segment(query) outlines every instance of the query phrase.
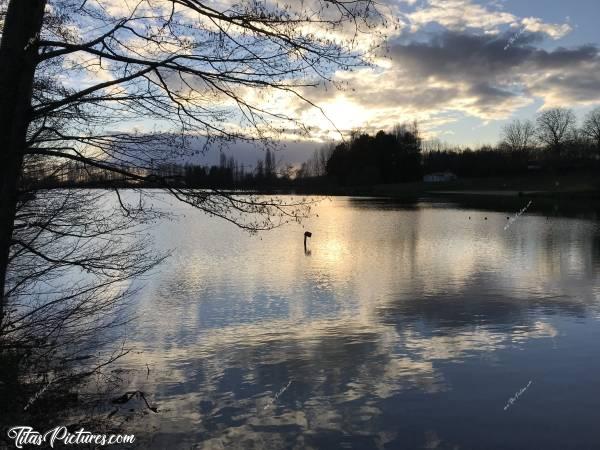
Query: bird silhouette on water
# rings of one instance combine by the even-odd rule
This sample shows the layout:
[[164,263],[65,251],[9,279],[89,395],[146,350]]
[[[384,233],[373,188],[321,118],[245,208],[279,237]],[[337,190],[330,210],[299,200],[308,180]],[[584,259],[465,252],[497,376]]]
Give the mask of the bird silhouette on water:
[[310,255],[311,253],[311,251],[307,249],[307,238],[311,238],[312,237],[312,233],[308,231],[307,230],[304,234],[304,251],[306,255]]

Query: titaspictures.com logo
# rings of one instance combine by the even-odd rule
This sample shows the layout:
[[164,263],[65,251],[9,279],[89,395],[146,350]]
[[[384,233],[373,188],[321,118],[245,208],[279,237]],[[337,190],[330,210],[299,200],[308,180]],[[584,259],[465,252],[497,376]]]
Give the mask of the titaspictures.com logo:
[[95,434],[82,428],[74,432],[69,432],[66,426],[58,426],[43,433],[41,433],[28,426],[15,426],[8,430],[8,437],[13,440],[16,448],[21,449],[27,445],[40,446],[47,443],[53,449],[57,443],[61,443],[64,445],[91,445],[106,446],[120,444],[132,444],[135,440],[135,436],[126,434]]

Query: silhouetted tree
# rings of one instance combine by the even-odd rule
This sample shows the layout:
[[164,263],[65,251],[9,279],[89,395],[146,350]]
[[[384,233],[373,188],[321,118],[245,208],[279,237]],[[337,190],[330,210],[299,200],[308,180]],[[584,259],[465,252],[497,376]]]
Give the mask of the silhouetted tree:
[[520,152],[528,150],[533,143],[535,136],[535,126],[532,121],[516,119],[503,127],[501,140],[502,144],[511,151],[516,151]]
[[[295,118],[267,110],[258,100],[264,90],[279,90],[305,100],[298,88],[305,88],[307,79],[319,83],[318,78],[337,67],[348,68],[362,64],[362,57],[352,46],[352,34],[375,31],[382,18],[370,0],[266,3],[242,0],[234,5],[209,6],[198,0],[137,1],[131,6],[124,2],[104,6],[102,0],[92,2],[68,0],[11,0],[3,3],[4,23],[0,53],[0,145],[2,160],[0,167],[0,292],[4,286],[23,161],[34,155],[47,160],[70,160],[136,181],[153,180],[180,200],[251,230],[269,228],[284,220],[299,217],[284,203],[266,203],[256,198],[240,200],[224,192],[198,192],[170,186],[149,170],[156,164],[180,156],[188,150],[195,151],[188,134],[200,135],[205,148],[219,139],[262,139],[278,130],[282,121],[304,130],[303,124]],[[158,131],[144,134],[116,132],[110,129],[124,120],[154,120]],[[338,28],[349,34],[347,40],[330,39],[329,32]],[[239,126],[234,129],[228,126],[228,119],[236,119]],[[85,79],[90,81],[83,87],[72,80]],[[0,318],[5,300],[0,301]]]
[[592,141],[595,146],[597,154],[600,155],[600,107],[598,107],[588,113],[585,117],[582,130],[585,135]]
[[[36,191],[21,196],[17,205],[4,295],[9,299],[0,330],[0,395],[3,404],[2,419],[23,420],[24,415],[32,426],[40,425],[33,420],[58,420],[63,407],[62,397],[67,395],[70,388],[127,352],[120,342],[108,356],[99,356],[99,351],[120,336],[117,328],[130,320],[128,299],[138,291],[132,287],[131,279],[141,276],[161,262],[163,256],[147,250],[151,242],[144,228],[160,215],[140,206],[141,198],[130,191],[126,200],[117,193],[119,201],[114,203],[114,192],[107,190],[84,190],[63,188]],[[27,402],[42,389],[45,397],[55,398],[50,414],[28,416]],[[29,187],[24,180],[23,187]]]
[[333,149],[326,165],[327,175],[335,179],[342,184],[358,185],[382,183],[390,183],[415,180],[421,178],[421,141],[418,135],[418,129],[415,123],[411,126],[397,126],[391,134],[380,130],[374,137],[367,134],[353,134],[350,141],[339,144]]
[[264,175],[267,180],[271,180],[274,178],[275,174],[275,164],[274,157],[271,152],[272,151],[268,148],[267,148],[265,153],[264,166]]
[[257,163],[255,171],[255,176],[258,182],[261,183],[263,182],[265,177],[265,173],[264,164],[262,160],[258,160]]
[[537,136],[541,143],[547,146],[556,156],[560,157],[561,153],[564,149],[567,143],[575,137],[576,123],[576,117],[572,110],[564,108],[554,108],[541,112],[536,119],[537,125]]
[[[307,131],[299,119],[268,109],[260,99],[265,92],[275,90],[306,102],[301,90],[337,69],[345,69],[364,64],[363,56],[352,45],[354,34],[375,31],[382,21],[370,0],[271,3],[242,0],[233,4],[183,0],[119,2],[99,0],[12,0],[0,2],[0,16],[3,20],[0,60],[0,353],[8,349],[22,359],[39,359],[60,348],[67,356],[78,330],[83,337],[94,338],[94,325],[117,317],[114,309],[127,292],[127,279],[145,273],[156,261],[134,231],[157,215],[144,201],[130,202],[122,198],[116,182],[131,186],[152,184],[193,207],[254,232],[307,216],[307,204],[254,196],[241,197],[219,189],[196,189],[185,187],[185,177],[205,177],[203,173],[172,164],[218,143],[237,139],[264,140],[285,127]],[[114,189],[100,192],[66,190],[45,191],[31,181],[29,166],[45,167],[52,183],[74,182],[78,177],[65,162],[77,163],[77,172],[98,183],[113,183]],[[120,131],[129,123],[153,121],[155,132]],[[206,174],[207,179],[232,180],[232,169],[215,167]],[[78,282],[56,284],[51,293],[41,289],[63,279],[71,268]],[[331,39],[331,31],[344,33],[348,39]],[[50,362],[65,361],[57,357]]]

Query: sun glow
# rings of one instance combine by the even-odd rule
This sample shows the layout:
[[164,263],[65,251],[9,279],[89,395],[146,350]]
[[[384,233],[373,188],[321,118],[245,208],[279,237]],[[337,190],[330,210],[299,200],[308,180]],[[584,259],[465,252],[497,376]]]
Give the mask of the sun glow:
[[[343,97],[335,97],[332,102],[325,103],[322,107],[325,117],[317,111],[311,109],[306,114],[305,119],[310,123],[316,123],[319,128],[329,130],[329,138],[339,138],[339,133],[334,129],[336,128],[342,131],[356,129],[363,127],[370,121],[372,115],[369,110],[361,108],[355,103]],[[323,122],[328,119],[332,124]]]

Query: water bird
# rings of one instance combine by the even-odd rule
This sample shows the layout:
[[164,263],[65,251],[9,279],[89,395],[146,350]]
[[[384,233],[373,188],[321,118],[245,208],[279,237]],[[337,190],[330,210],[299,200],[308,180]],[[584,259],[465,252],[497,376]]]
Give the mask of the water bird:
[[304,246],[305,254],[307,251],[307,238],[308,238],[312,237],[312,233],[308,231],[307,230],[304,234]]

